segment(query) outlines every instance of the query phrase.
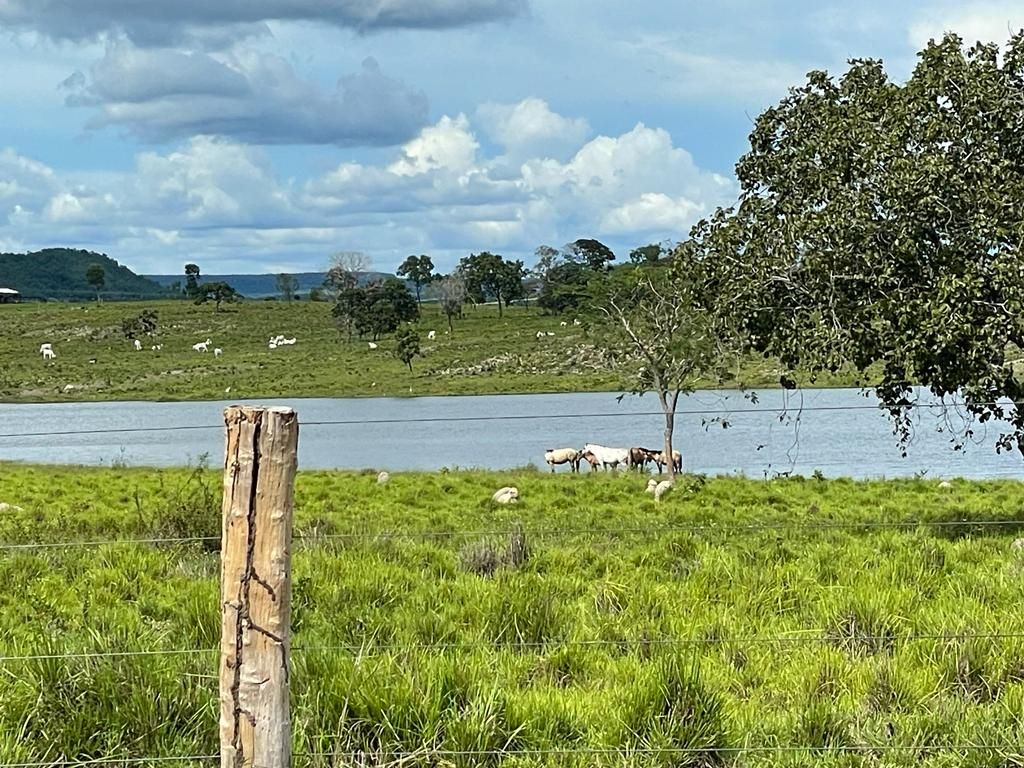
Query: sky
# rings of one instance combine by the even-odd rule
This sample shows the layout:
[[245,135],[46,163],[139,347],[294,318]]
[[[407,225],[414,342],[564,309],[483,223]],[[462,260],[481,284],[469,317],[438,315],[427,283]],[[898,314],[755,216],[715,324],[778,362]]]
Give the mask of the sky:
[[1024,22],[1021,0],[632,0],[139,0],[0,0],[0,105],[0,252],[69,246],[100,251],[141,273],[177,273],[193,261],[207,274],[320,271],[338,251],[363,251],[381,271],[393,271],[408,254],[428,253],[440,271],[449,271],[463,255],[488,250],[532,264],[538,245],[562,246],[578,238],[598,238],[624,259],[636,245],[682,240],[696,220],[737,198],[734,164],[745,150],[753,119],[817,68],[840,74],[850,58],[881,58],[893,79],[907,77],[923,44],[950,29],[970,41],[1005,42]]

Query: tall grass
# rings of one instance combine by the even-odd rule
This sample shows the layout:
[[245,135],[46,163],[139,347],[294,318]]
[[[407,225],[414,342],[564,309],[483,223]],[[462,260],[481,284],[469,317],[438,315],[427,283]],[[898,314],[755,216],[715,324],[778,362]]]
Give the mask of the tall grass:
[[[292,698],[296,765],[537,766],[1008,766],[1021,764],[1024,705],[1024,624],[1019,611],[1024,557],[1010,546],[1024,524],[1020,483],[958,483],[953,493],[937,493],[932,483],[713,479],[656,506],[636,478],[511,473],[398,474],[381,487],[370,474],[305,472],[297,478],[294,568]],[[110,543],[86,548],[0,549],[0,656],[52,655],[57,658],[0,659],[0,762],[211,754],[217,751],[218,555],[199,544]],[[205,535],[220,520],[210,471],[53,468],[1,465],[0,500],[22,507],[0,518],[0,540],[9,543]],[[521,504],[500,508],[489,501],[493,488],[510,483],[521,489]],[[179,655],[74,657],[68,653],[195,650]],[[981,520],[1011,521],[1007,526],[978,526]]]

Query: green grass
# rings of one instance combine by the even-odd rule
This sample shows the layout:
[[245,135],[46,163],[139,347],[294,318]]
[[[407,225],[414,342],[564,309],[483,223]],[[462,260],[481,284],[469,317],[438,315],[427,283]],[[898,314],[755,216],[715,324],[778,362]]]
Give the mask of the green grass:
[[[327,303],[250,301],[226,307],[221,313],[183,301],[88,304],[29,304],[0,306],[0,400],[11,402],[103,400],[181,400],[319,396],[386,396],[592,391],[614,391],[623,388],[622,374],[595,345],[583,327],[559,325],[563,318],[542,316],[536,309],[512,308],[499,320],[495,306],[470,307],[451,335],[445,335],[446,323],[436,307],[426,306],[419,327],[423,356],[415,360],[411,374],[393,355],[393,338],[382,339],[379,350],[369,351],[367,341],[344,342],[333,323]],[[159,314],[158,334],[138,353],[121,332],[121,320],[137,315],[143,308],[155,308]],[[737,374],[750,386],[777,385],[778,369],[771,361],[749,360]],[[194,352],[191,345],[209,338],[225,352],[221,358]],[[295,346],[268,350],[267,341],[279,333],[299,339]],[[44,363],[37,349],[43,341],[53,343],[58,359]],[[839,377],[817,382],[821,386],[848,384],[852,379]],[[428,330],[437,330],[437,340],[426,339]],[[537,331],[556,335],[537,340]],[[161,343],[159,352],[149,348]]]
[[[399,474],[380,487],[372,473],[302,472],[297,479],[293,596],[292,708],[295,754],[361,751],[386,759],[402,753],[437,749],[449,755],[405,761],[414,766],[1003,766],[1022,765],[1021,749],[953,751],[941,745],[1020,745],[1024,736],[1024,639],[956,636],[1024,633],[1020,609],[1024,555],[1010,546],[1024,527],[1023,487],[1017,482],[956,482],[951,492],[921,480],[876,482],[686,478],[660,505],[641,492],[640,478],[523,472]],[[214,542],[1,550],[0,656],[119,650],[215,649],[219,644],[218,563]],[[214,753],[217,747],[217,652],[188,655],[0,660],[0,762]],[[59,468],[0,464],[0,501],[19,506],[0,515],[0,540],[9,543],[216,535],[219,523],[219,473],[208,471]],[[520,488],[521,504],[498,508],[489,501],[492,490],[507,483]],[[298,756],[296,766],[354,765],[341,758]]]

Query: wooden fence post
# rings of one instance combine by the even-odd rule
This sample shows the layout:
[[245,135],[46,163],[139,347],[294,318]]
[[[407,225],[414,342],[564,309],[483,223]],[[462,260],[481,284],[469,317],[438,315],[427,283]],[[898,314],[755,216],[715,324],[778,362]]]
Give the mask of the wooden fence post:
[[221,562],[222,630],[220,670],[220,735],[222,768],[289,768],[291,755],[291,731],[289,713],[289,648],[291,585],[290,562],[294,476],[297,462],[298,420],[292,409],[232,406],[225,409],[226,441],[222,514],[223,518]]

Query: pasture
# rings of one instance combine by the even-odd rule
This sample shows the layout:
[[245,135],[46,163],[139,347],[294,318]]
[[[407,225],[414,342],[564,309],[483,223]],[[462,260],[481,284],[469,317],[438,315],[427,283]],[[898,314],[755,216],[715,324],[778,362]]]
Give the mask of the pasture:
[[[467,307],[453,334],[446,335],[447,323],[437,307],[426,305],[416,328],[420,332],[422,356],[415,359],[411,373],[394,357],[392,337],[381,338],[378,349],[370,351],[367,340],[347,342],[335,327],[328,303],[247,301],[214,312],[212,306],[179,301],[86,304],[30,304],[0,306],[0,401],[17,402],[104,400],[209,400],[293,396],[391,396],[589,391],[613,391],[623,388],[622,372],[582,326],[572,326],[572,318],[548,317],[533,308],[512,307],[500,320],[494,306]],[[143,338],[141,352],[121,332],[121,321],[138,315],[144,309],[155,309],[159,316],[156,336]],[[750,360],[737,372],[744,382],[756,386],[777,384],[777,373],[771,361]],[[280,334],[297,340],[296,345],[268,349],[268,340]],[[38,350],[43,343],[52,343],[57,358],[45,362]],[[210,338],[210,353],[197,353],[191,347]],[[849,383],[838,378],[817,385]],[[223,355],[215,358],[212,349],[221,347]],[[426,337],[431,329],[438,333],[433,341]]]
[[[752,480],[687,477],[657,506],[634,475],[523,472],[396,474],[381,487],[372,472],[300,472],[297,480],[293,602],[293,721],[296,766],[894,766],[989,767],[1021,765],[1024,730],[1024,623],[1020,611],[1024,553],[1011,545],[1024,526],[1020,483],[957,481],[946,491],[931,481]],[[0,762],[217,754],[218,555],[215,541],[126,543],[118,539],[212,537],[219,535],[219,471],[88,468],[0,465],[0,501],[12,505],[0,513],[0,579]],[[503,484],[519,487],[520,504],[499,508],[489,498]],[[61,544],[75,539],[92,545],[13,548],[17,543]]]

